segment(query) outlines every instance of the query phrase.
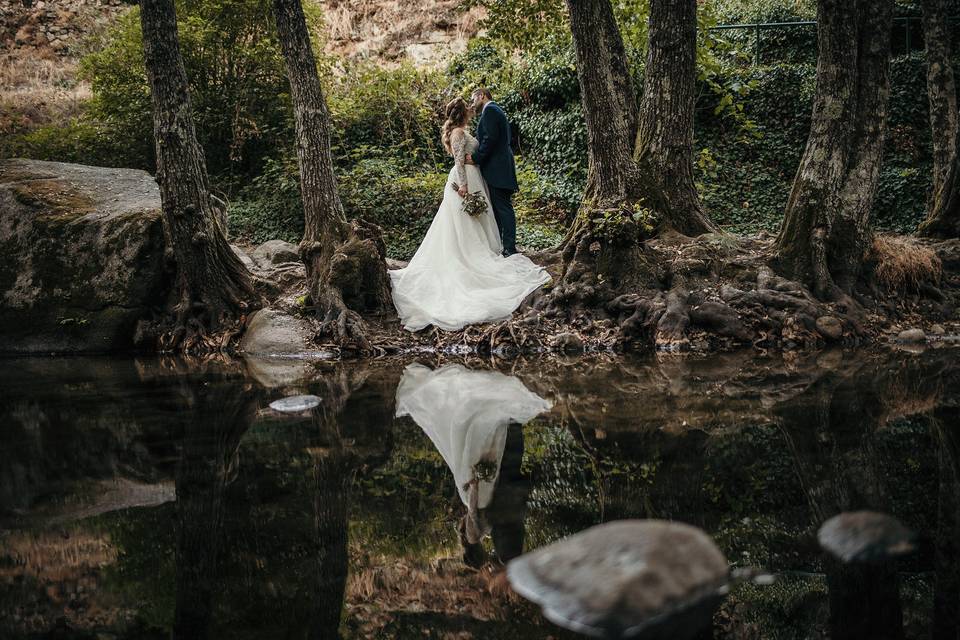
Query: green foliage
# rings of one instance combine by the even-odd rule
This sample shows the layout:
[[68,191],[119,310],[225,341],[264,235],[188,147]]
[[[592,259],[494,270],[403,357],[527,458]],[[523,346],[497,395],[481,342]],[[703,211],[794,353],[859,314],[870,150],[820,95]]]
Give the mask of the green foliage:
[[754,87],[745,102],[745,113],[754,124],[759,137],[738,135],[741,129],[727,119],[716,116],[711,100],[701,99],[697,127],[697,144],[701,149],[695,168],[702,200],[712,219],[738,233],[750,233],[765,229],[771,231],[779,226],[796,169],[801,159],[808,132],[816,71],[809,66],[781,65],[782,66],[727,70],[732,82],[746,84]]
[[[719,24],[765,24],[816,20],[816,0],[715,0],[714,4]],[[762,63],[815,63],[817,52],[816,28],[812,26],[797,26],[793,27],[764,27],[760,33],[760,59]],[[756,58],[756,31],[752,29],[723,31],[723,36],[742,53],[745,63]]]
[[347,65],[328,82],[328,102],[331,114],[334,152],[343,161],[349,162],[364,157],[368,150],[382,150],[397,157],[426,164],[436,164],[443,161],[443,151],[439,141],[439,131],[443,116],[443,105],[453,96],[440,73],[415,69],[411,64],[405,64],[395,68],[385,68],[370,61]]
[[338,174],[340,195],[349,218],[359,217],[378,223],[384,230],[388,248],[388,255],[393,258],[407,260],[413,255],[437,211],[444,192],[447,174],[438,172],[418,172],[416,168],[396,159],[372,157],[361,160]]
[[238,200],[228,207],[229,224],[231,235],[242,240],[258,244],[273,239],[279,239],[297,244],[303,236],[304,225],[303,208],[300,192],[298,168],[295,159],[289,157],[283,160],[268,159],[262,173],[240,192]]
[[85,117],[80,117],[63,124],[43,126],[13,137],[4,139],[0,151],[1,157],[26,157],[42,160],[79,163],[98,166],[117,167],[142,166],[137,163],[148,151],[137,148],[137,141],[131,140],[121,132]]
[[[783,65],[727,69],[726,73],[738,82],[749,83],[754,87],[745,101],[745,114],[753,122],[760,137],[738,136],[734,122],[713,116],[712,96],[702,97],[698,109],[697,144],[701,150],[696,167],[698,183],[703,201],[713,219],[736,233],[751,233],[761,230],[774,231],[779,227],[789,194],[808,136],[815,83],[814,65]],[[878,229],[905,232],[912,231],[924,216],[926,195],[930,187],[931,144],[928,117],[924,59],[921,53],[894,58],[891,69],[891,94],[889,106],[889,126],[879,188],[872,219]]]
[[[205,151],[208,167],[212,174],[220,176],[249,175],[259,169],[261,162],[287,139],[291,130],[289,97],[284,65],[273,23],[270,4],[255,0],[180,0],[177,4],[178,26],[182,54],[190,86],[193,111],[199,140]],[[129,165],[148,169],[153,166],[151,104],[144,68],[139,13],[134,8],[104,35],[102,41],[81,63],[82,75],[91,82],[94,95],[89,116],[116,132],[119,137],[131,141],[136,152],[128,161]],[[315,26],[319,23],[311,11],[311,22]]]

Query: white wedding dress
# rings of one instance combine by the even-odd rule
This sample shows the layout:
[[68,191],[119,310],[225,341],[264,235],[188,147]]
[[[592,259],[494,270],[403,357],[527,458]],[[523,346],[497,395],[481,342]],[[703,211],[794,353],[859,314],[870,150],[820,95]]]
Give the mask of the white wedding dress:
[[[469,324],[492,322],[508,318],[528,295],[551,279],[546,271],[520,253],[503,258],[498,228],[490,203],[488,188],[477,166],[464,164],[465,155],[474,152],[478,145],[477,139],[460,128],[450,135],[455,164],[450,172],[440,207],[426,235],[407,267],[390,271],[393,299],[404,328],[413,332],[432,325],[444,330],[457,330]],[[462,211],[463,199],[452,185],[466,183],[471,193],[481,193],[487,203],[487,212],[472,218]]]
[[[454,475],[458,493],[474,523],[478,511],[490,505],[499,476],[509,423],[524,424],[551,408],[551,403],[527,389],[519,379],[496,371],[474,371],[454,363],[434,370],[415,362],[405,368],[396,393],[396,417],[410,416],[431,440]],[[475,543],[482,533],[468,533],[468,537]],[[482,463],[480,470],[485,472],[478,474],[478,463]]]

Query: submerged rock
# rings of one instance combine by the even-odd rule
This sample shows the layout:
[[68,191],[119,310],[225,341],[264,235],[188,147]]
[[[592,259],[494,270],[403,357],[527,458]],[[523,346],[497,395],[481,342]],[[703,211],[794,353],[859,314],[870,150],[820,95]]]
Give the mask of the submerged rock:
[[916,344],[926,342],[926,336],[923,330],[918,328],[901,331],[897,337],[897,342],[908,344]]
[[685,524],[653,520],[627,520],[600,525],[515,559],[508,566],[508,580],[518,593],[541,606],[547,618],[562,627],[597,637],[618,638],[689,638],[708,625],[730,581],[730,571],[724,555],[704,531]]
[[285,413],[298,413],[311,410],[320,405],[320,398],[314,395],[298,395],[284,398],[271,402],[269,406],[273,410]]
[[559,334],[552,339],[551,346],[559,351],[566,353],[578,353],[583,351],[584,347],[582,339],[577,334],[570,332],[565,332]]
[[818,541],[823,549],[845,563],[882,561],[910,553],[914,550],[915,534],[900,523],[897,519],[885,514],[867,511],[841,513],[826,521],[818,532]]
[[163,303],[165,292],[164,243],[158,187],[152,177],[144,171],[17,159],[0,160],[0,352],[14,353],[115,351],[133,348],[137,322]]

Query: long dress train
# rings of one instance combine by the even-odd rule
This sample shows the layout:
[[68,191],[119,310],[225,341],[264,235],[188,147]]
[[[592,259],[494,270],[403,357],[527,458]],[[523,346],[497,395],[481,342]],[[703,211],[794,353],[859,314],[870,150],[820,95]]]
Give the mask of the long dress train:
[[[444,330],[457,330],[469,324],[492,322],[508,318],[529,294],[550,280],[546,271],[521,254],[503,257],[501,243],[486,184],[476,166],[463,164],[465,155],[477,149],[477,139],[462,130],[455,130],[451,138],[455,163],[449,174],[442,203],[424,239],[406,268],[390,271],[394,303],[405,329],[415,332],[431,324]],[[462,211],[463,199],[452,185],[467,183],[470,192],[482,194],[487,203],[487,211],[473,218]]]

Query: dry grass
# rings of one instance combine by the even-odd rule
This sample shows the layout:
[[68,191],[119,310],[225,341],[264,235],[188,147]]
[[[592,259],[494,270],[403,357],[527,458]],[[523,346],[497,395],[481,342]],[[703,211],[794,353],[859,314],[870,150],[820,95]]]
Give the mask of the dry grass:
[[938,286],[942,278],[943,268],[941,261],[934,251],[906,238],[877,234],[868,252],[868,261],[873,265],[874,277],[879,286],[891,292],[917,292],[928,286]]
[[521,599],[508,585],[503,567],[488,565],[478,571],[468,568],[459,560],[447,558],[412,564],[407,560],[382,557],[364,559],[362,567],[352,570],[348,578],[346,597],[349,609],[353,610],[363,630],[370,633],[384,626],[395,613],[417,611],[453,616],[465,615],[478,620],[505,620]]
[[113,563],[117,556],[117,550],[106,535],[71,530],[70,536],[59,530],[49,530],[44,532],[26,531],[9,532],[0,538],[4,550],[1,556],[6,562],[0,562],[0,576],[11,576],[28,575],[46,582],[58,582],[73,579],[88,572]]
[[76,63],[33,52],[0,56],[0,84],[3,88],[0,98],[0,135],[27,130],[43,125],[63,123],[81,112],[84,104],[91,96],[89,84],[76,80]]

